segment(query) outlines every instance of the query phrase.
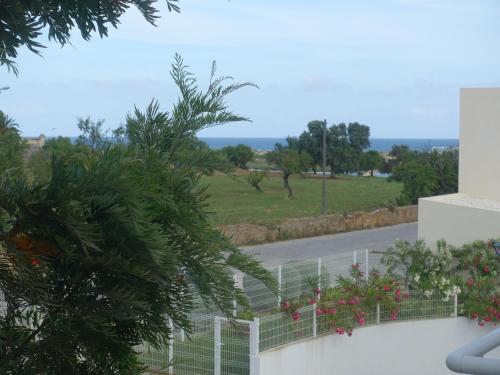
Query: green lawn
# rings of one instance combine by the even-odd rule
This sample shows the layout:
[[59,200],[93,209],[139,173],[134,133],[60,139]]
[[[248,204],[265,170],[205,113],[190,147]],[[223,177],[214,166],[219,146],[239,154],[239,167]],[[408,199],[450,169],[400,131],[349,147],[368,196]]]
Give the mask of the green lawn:
[[[265,193],[260,193],[246,183],[243,177],[232,178],[225,175],[218,174],[210,177],[205,177],[203,181],[208,186],[210,209],[213,213],[213,220],[217,224],[254,223],[268,225],[277,224],[288,218],[320,215],[321,209],[321,202],[322,180],[315,178],[302,178],[298,176],[292,176],[290,181],[295,197],[289,201],[280,176],[267,177],[261,185]],[[372,177],[360,177],[340,176],[336,179],[327,179],[327,197],[328,213],[350,213],[356,211],[369,211],[389,205],[389,202],[399,195],[403,185],[395,182],[388,183],[386,178]]]

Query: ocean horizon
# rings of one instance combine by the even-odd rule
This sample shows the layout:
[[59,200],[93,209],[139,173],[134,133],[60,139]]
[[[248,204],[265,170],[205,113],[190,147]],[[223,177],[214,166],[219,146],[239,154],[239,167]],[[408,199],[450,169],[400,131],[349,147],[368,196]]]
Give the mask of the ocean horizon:
[[[409,138],[370,138],[371,145],[369,149],[381,152],[386,152],[390,151],[393,145],[407,145],[410,149],[419,151],[436,147],[457,147],[459,144],[459,140],[451,138],[440,139],[432,138],[427,139]],[[209,147],[215,149],[220,149],[226,146],[234,146],[239,144],[243,144],[248,146],[255,150],[264,151],[272,150],[276,143],[286,144],[286,138],[257,138],[235,137],[198,137],[203,141],[208,144]]]

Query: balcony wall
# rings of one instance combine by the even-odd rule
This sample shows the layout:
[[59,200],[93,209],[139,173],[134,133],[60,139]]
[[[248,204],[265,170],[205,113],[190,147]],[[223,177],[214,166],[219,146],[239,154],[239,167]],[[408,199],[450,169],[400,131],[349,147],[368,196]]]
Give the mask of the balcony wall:
[[[494,327],[486,328],[477,327],[477,324],[464,318],[429,320],[392,323],[355,330],[352,337],[332,335],[306,340],[262,353],[260,360],[261,375],[304,375],[308,374],[321,375],[337,374],[342,375],[423,375],[434,375],[453,374],[446,368],[445,358],[452,351],[476,339],[490,331]],[[492,355],[500,356],[500,351],[494,351]]]

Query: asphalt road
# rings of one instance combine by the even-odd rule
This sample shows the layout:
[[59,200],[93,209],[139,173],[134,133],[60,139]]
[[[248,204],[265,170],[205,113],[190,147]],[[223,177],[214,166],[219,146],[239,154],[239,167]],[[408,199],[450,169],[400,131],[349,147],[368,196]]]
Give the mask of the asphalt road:
[[264,263],[265,266],[275,266],[293,260],[321,257],[351,252],[358,249],[368,249],[371,251],[382,251],[393,245],[397,239],[406,240],[413,242],[417,239],[417,223],[410,223],[393,226],[324,236],[278,242],[256,246],[242,247],[243,251],[253,255]]

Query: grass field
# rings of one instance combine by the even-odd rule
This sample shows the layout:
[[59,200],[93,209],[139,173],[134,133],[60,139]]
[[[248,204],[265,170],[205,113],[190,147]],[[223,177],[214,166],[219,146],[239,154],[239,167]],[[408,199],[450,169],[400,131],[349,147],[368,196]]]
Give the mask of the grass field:
[[[261,186],[265,193],[259,193],[245,181],[243,177],[232,178],[221,174],[203,178],[203,182],[208,186],[210,209],[213,213],[213,220],[217,224],[253,223],[271,225],[279,223],[288,218],[312,216],[321,214],[321,203],[322,181],[317,178],[303,178],[299,176],[292,176],[290,181],[295,197],[291,200],[287,198],[287,194],[280,176],[271,176],[265,179]],[[390,205],[390,201],[399,195],[403,185],[395,182],[388,183],[386,178],[374,177],[362,177],[340,176],[336,179],[327,179],[327,201],[328,213],[342,214],[357,211],[369,211]]]

